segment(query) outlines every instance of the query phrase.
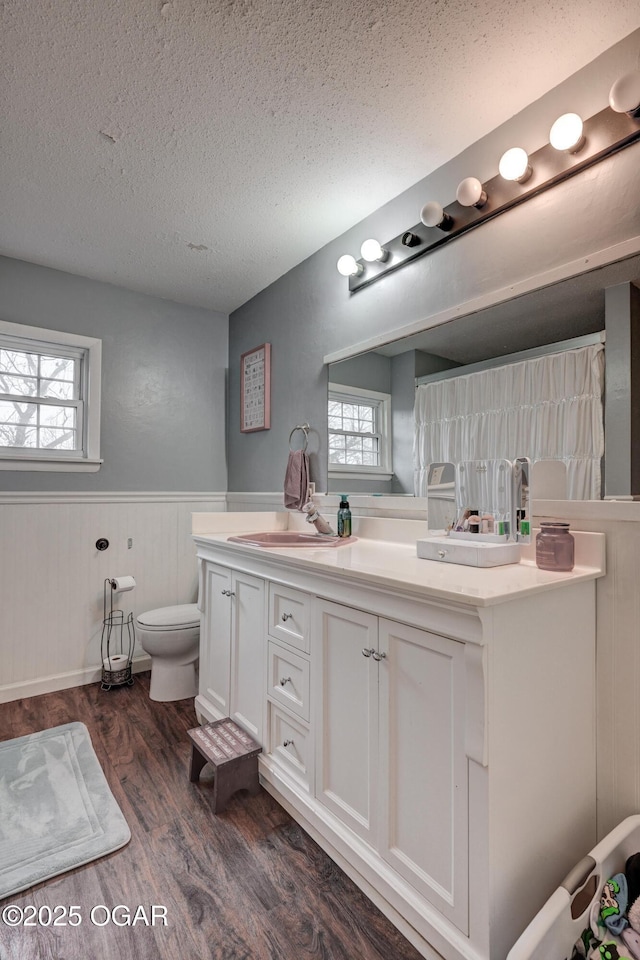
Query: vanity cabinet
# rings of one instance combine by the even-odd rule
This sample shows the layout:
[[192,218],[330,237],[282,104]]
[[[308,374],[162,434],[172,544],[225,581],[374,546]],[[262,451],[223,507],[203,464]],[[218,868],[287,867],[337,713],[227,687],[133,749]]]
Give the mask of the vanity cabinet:
[[263,712],[265,608],[265,585],[262,579],[213,563],[206,563],[204,572],[205,592],[205,613],[201,627],[199,694],[213,709],[210,719],[232,718],[258,742],[263,743]]
[[370,542],[344,548],[341,556],[327,550],[273,551],[233,545],[223,534],[195,536],[204,573],[204,609],[201,634],[201,682],[195,710],[205,720],[229,715],[264,745],[259,764],[261,783],[334,859],[428,960],[504,960],[515,940],[571,867],[595,844],[595,578],[603,572],[603,544],[592,568],[579,565],[569,574],[544,573],[531,564],[484,570],[421,561],[400,545]]
[[464,644],[330,601],[319,600],[316,607],[318,732],[316,797],[341,821],[370,844],[386,862],[463,931],[467,932],[468,876],[468,781],[464,739]]

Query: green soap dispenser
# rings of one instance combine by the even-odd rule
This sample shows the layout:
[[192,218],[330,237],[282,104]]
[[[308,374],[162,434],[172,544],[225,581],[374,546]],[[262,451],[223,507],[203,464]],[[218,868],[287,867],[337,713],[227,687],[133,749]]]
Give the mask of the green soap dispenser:
[[337,516],[337,529],[339,537],[346,538],[351,536],[352,518],[347,496],[347,495],[342,494]]

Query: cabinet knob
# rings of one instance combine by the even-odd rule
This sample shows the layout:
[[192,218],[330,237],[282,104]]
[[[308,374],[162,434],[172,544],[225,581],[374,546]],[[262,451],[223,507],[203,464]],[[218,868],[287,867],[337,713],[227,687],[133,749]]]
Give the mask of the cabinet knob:
[[224,589],[220,592],[225,596],[231,596],[231,591],[226,589]]
[[284,677],[279,680],[281,686],[285,686],[288,682],[292,682],[290,677]]
[[289,745],[293,745],[294,743],[293,739],[288,739],[283,741],[283,745],[284,747],[288,747]]
[[444,559],[444,557],[448,554],[446,553],[449,551],[440,549],[440,550],[436,551],[440,559]]
[[367,658],[372,656],[371,655],[375,652],[374,648],[363,648],[362,651],[362,655]]
[[373,651],[372,655],[374,660],[379,661],[383,659],[386,659],[387,655],[386,652]]
[[285,622],[289,619],[293,618],[293,614],[291,613],[283,613],[281,617],[281,621]]

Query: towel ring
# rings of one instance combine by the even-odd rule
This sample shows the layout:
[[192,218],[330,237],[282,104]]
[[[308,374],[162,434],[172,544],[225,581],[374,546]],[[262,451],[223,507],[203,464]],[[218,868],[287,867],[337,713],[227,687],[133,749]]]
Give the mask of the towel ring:
[[306,451],[308,443],[308,432],[310,429],[309,423],[304,424],[295,426],[292,430],[289,436],[289,446],[290,452],[294,452],[291,446],[291,441],[294,434],[298,431],[302,431],[304,434],[304,445],[300,449],[304,452]]

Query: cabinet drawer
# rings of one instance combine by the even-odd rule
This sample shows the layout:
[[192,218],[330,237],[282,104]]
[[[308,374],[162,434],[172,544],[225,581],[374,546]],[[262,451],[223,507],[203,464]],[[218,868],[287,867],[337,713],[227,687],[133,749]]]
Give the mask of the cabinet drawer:
[[310,689],[309,678],[309,661],[299,656],[277,643],[269,641],[269,676],[268,696],[273,700],[277,701],[305,720],[309,722],[309,693]]
[[309,625],[310,597],[306,594],[296,590],[271,583],[269,593],[269,634],[273,637],[290,645],[306,653],[310,652],[309,635]]
[[312,765],[310,731],[299,721],[290,717],[280,710],[274,703],[269,703],[270,717],[270,751],[272,760],[282,767],[287,774],[308,790],[311,788],[310,780]]

